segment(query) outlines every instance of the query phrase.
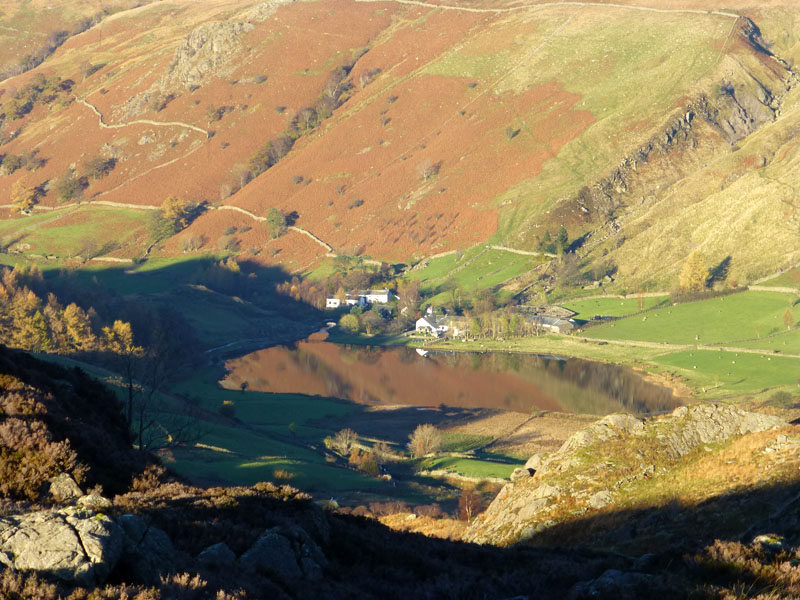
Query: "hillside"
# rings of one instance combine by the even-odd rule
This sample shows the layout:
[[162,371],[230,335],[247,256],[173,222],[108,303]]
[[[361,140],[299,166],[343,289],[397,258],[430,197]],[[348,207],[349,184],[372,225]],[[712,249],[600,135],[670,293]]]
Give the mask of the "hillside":
[[[544,598],[637,598],[646,590],[675,598],[722,598],[746,585],[753,597],[767,589],[777,598],[796,597],[796,431],[777,418],[724,407],[681,408],[672,416],[645,423],[620,415],[609,416],[577,433],[557,452],[537,461],[535,478],[521,472],[470,531],[472,539],[486,538],[512,500],[529,512],[562,510],[561,517],[525,535],[525,543],[509,548],[481,546],[392,531],[376,521],[323,510],[306,495],[290,487],[271,484],[201,490],[174,480],[154,459],[129,448],[120,413],[109,392],[78,370],[67,370],[0,347],[0,403],[4,416],[0,433],[0,497],[5,511],[0,522],[0,591],[9,598],[115,598],[134,593],[141,598],[380,598],[470,598],[532,596]],[[664,443],[671,451],[641,477],[631,477],[627,469],[655,444]],[[620,480],[619,491],[569,496],[541,492],[558,484],[590,488]],[[663,509],[622,505],[621,498],[635,489],[671,503]],[[19,454],[26,456],[26,489],[16,487]],[[516,526],[531,529],[520,513]],[[620,444],[633,434],[635,445]],[[586,497],[591,508],[579,509]],[[39,479],[30,478],[34,465]],[[24,428],[36,435],[19,435]]]
[[[0,83],[3,121],[1,195],[10,199],[15,182],[35,189],[34,216],[19,217],[8,203],[2,245],[14,251],[64,261],[86,254],[86,242],[93,243],[96,256],[118,258],[229,251],[258,264],[279,264],[292,273],[314,269],[331,253],[405,262],[487,241],[537,251],[543,237],[565,225],[589,273],[614,272],[624,286],[670,283],[691,249],[701,249],[712,262],[732,256],[732,276],[743,282],[796,262],[797,212],[792,193],[796,111],[794,8],[782,6],[696,8],[690,1],[663,8],[593,4],[462,5],[332,0],[299,3],[236,1],[155,3],[113,12],[84,32],[71,36],[38,67]],[[207,207],[186,230],[153,248],[147,227],[148,213],[172,194]],[[289,216],[295,228],[272,240],[261,221],[272,206]],[[76,179],[67,199],[61,181]]]

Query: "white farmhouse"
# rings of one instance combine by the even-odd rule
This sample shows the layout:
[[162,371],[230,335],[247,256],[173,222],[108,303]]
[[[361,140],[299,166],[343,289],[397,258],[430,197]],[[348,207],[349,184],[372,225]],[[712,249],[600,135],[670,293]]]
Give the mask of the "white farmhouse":
[[367,304],[387,304],[394,296],[390,290],[386,289],[379,289],[375,290],[368,290],[360,291],[359,294],[364,297]]
[[444,317],[438,317],[435,315],[426,315],[416,321],[415,331],[430,334],[439,337],[449,330]]
[[[387,304],[393,297],[392,291],[386,289],[381,290],[362,290],[352,294],[347,293],[345,303],[349,306],[353,306],[357,305],[363,308],[370,304]],[[329,296],[326,300],[326,309],[332,309],[339,308],[342,304],[339,298]]]

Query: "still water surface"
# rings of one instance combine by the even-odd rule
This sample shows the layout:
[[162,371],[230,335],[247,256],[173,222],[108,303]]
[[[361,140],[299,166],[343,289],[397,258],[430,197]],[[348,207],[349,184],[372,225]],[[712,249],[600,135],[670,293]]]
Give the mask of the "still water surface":
[[641,375],[629,368],[572,358],[561,358],[511,353],[431,352],[423,358],[413,349],[402,347],[372,347],[340,345],[328,342],[306,340],[292,345],[267,348],[230,361],[226,365],[229,372],[222,384],[236,390],[246,381],[248,390],[278,393],[294,393],[335,397],[362,404],[375,405],[451,406],[465,408],[488,408],[528,413],[537,410],[560,411],[600,415],[620,411],[642,414],[658,413],[671,410],[683,403],[670,389],[644,380]]

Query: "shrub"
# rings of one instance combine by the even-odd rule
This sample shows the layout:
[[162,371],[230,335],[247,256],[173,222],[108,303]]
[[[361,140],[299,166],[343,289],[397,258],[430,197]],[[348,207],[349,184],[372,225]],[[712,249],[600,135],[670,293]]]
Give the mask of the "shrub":
[[10,175],[23,166],[24,162],[23,157],[11,154],[6,154],[2,160],[2,168],[5,174]]
[[273,475],[274,479],[279,480],[286,481],[290,480],[294,477],[294,473],[288,471],[284,469],[277,469],[273,471]]
[[271,207],[266,216],[266,222],[268,230],[272,239],[277,239],[287,232],[287,225],[286,218],[281,211],[274,207]]
[[80,196],[87,183],[85,178],[78,178],[72,170],[68,170],[59,180],[56,186],[56,190],[59,200],[63,202],[68,202]]
[[232,400],[225,400],[220,406],[218,410],[221,415],[228,418],[234,418],[236,413],[235,404]]
[[87,176],[95,180],[101,179],[105,177],[113,170],[116,165],[116,159],[112,158],[107,159],[100,156],[96,156],[88,161],[85,165],[86,173]]
[[352,333],[357,333],[360,328],[360,324],[357,315],[351,314],[346,314],[341,317],[339,322],[339,326],[346,331]]

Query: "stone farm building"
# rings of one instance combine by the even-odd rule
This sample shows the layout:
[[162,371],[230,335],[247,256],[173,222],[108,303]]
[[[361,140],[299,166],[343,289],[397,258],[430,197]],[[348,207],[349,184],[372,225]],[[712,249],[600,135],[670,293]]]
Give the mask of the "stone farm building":
[[[372,304],[387,304],[395,296],[389,289],[379,289],[377,290],[363,290],[346,294],[345,303],[349,306],[353,306],[357,305],[363,307]],[[326,300],[326,308],[333,309],[340,307],[342,303],[340,299],[336,297],[328,297]]]
[[415,326],[415,331],[439,337],[445,334],[449,329],[445,317],[432,314],[426,314],[426,315],[417,320]]

